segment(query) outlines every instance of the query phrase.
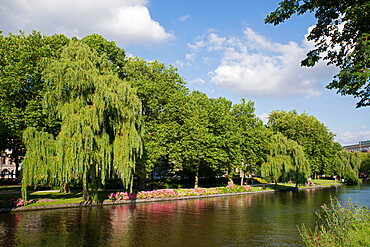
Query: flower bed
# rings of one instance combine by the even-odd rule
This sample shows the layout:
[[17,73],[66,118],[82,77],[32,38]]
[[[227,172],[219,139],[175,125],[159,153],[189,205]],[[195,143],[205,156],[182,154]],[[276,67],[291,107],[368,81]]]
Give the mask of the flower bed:
[[248,192],[252,191],[252,188],[248,186],[230,185],[225,187],[209,188],[185,189],[165,189],[149,191],[142,191],[138,193],[131,193],[125,192],[111,193],[108,197],[110,200],[115,201],[128,200],[139,199],[162,198],[173,197],[194,196],[198,196],[214,194],[234,193],[243,192]]
[[0,208],[12,208],[19,207],[23,205],[23,200],[20,198],[15,198],[11,195],[9,195],[9,197],[5,199],[1,199],[0,202]]

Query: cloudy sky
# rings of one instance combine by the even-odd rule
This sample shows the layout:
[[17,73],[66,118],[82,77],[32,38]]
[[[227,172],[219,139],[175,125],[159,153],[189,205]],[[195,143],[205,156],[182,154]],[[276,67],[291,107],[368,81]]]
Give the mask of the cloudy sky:
[[109,40],[113,40],[131,56],[137,56],[149,61],[156,60],[178,68],[180,75],[186,79],[187,85],[190,89],[205,92],[210,97],[224,97],[237,103],[243,98],[254,100],[257,113],[264,121],[272,110],[282,110],[289,111],[295,109],[300,113],[304,112],[314,116],[336,134],[336,140],[343,145],[357,143],[362,140],[370,140],[370,107],[355,109],[356,98],[339,96],[333,91],[324,89],[338,71],[335,67],[329,67],[323,62],[312,68],[301,67],[300,62],[313,45],[304,38],[315,23],[315,19],[311,14],[295,17],[278,26],[264,24],[264,18],[277,7],[279,0],[235,0],[231,1],[217,0],[188,1],[184,0],[56,0],[0,0],[0,29],[5,35],[23,30],[28,34],[34,29],[46,35],[60,33],[81,38],[88,34],[99,33]]

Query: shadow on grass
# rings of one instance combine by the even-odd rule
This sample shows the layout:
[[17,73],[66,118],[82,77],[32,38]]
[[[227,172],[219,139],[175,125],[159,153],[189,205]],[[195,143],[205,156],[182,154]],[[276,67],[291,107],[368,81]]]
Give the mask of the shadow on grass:
[[[50,200],[54,200],[50,203],[55,204],[59,201],[63,204],[63,201],[70,201],[71,204],[75,199],[76,203],[88,204],[92,202],[98,203],[102,203],[107,199],[109,194],[113,192],[109,191],[98,191],[98,196],[97,194],[96,200],[84,201],[82,201],[82,197],[83,195],[82,191],[78,190],[79,191],[71,191],[70,193],[50,192],[32,192],[28,194],[28,200],[36,202],[40,200],[45,200],[49,199]],[[89,196],[92,198],[92,195]],[[32,204],[33,203],[29,204],[31,206]]]
[[0,186],[0,191],[9,191],[10,193],[10,191],[14,192],[12,191],[18,192],[16,191],[21,191],[21,185],[7,185],[3,186]]
[[266,190],[285,191],[289,191],[298,189],[293,185],[292,186],[277,184],[278,185],[272,184],[258,184],[253,186],[254,187],[258,187],[262,188],[264,186]]

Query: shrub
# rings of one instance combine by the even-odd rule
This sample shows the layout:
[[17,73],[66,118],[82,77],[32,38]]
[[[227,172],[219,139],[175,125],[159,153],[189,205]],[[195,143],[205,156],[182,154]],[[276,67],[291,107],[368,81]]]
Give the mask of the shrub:
[[8,196],[10,197],[0,200],[0,207],[3,208],[13,208],[21,206],[25,203],[24,202],[21,198],[13,198],[13,196],[11,195]]
[[336,198],[334,199],[330,198],[331,202],[329,206],[325,205],[321,206],[321,211],[315,213],[319,219],[315,228],[313,231],[308,229],[303,225],[302,227],[297,227],[306,246],[367,246],[370,241],[370,223],[369,212],[366,206],[361,207],[356,203],[352,203],[351,199],[347,202],[345,202],[345,207],[342,207],[341,202]]

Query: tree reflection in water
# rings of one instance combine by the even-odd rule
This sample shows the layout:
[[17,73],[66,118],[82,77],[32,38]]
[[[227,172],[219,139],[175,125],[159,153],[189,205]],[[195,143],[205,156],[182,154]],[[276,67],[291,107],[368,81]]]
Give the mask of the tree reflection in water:
[[370,198],[368,184],[361,187],[352,188],[346,187],[336,189],[308,190],[296,192],[286,192],[224,197],[207,198],[191,200],[180,200],[152,203],[50,210],[9,213],[0,215],[0,246],[146,246],[299,246],[303,244],[297,230],[296,226],[303,223],[308,227],[313,226],[316,219],[314,213],[323,203],[328,203],[330,195],[336,196],[345,200],[349,197],[362,198]]

